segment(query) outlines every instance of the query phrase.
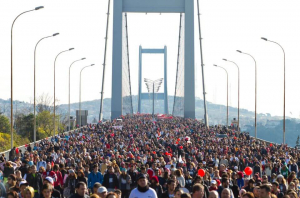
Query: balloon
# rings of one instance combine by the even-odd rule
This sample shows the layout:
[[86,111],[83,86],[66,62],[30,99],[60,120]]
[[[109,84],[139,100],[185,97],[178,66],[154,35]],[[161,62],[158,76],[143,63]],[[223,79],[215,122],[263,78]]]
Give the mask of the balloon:
[[16,154],[20,153],[19,152],[19,149],[17,147],[16,149]]
[[180,143],[178,142],[177,140],[176,144]]
[[205,175],[205,171],[203,169],[199,169],[198,171],[198,175],[202,177]]
[[251,167],[246,167],[244,170],[244,171],[247,176],[251,175],[253,171]]
[[153,150],[153,154],[156,154],[155,150],[154,152]]
[[238,139],[236,138],[238,137],[234,137],[234,140]]
[[111,137],[114,137],[116,135],[113,133],[112,132]]
[[270,143],[270,147],[274,146],[272,145],[274,144]]
[[180,146],[179,149],[183,149],[183,146]]
[[180,141],[180,138],[178,138],[177,141]]

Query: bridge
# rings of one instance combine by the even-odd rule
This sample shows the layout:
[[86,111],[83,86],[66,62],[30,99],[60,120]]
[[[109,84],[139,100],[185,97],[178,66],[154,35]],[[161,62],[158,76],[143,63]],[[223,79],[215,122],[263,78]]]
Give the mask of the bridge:
[[[130,65],[128,49],[128,37],[129,37],[127,29],[130,24],[127,23],[127,13],[143,12],[146,13],[180,13],[179,24],[178,47],[178,51],[176,75],[176,81],[174,97],[174,104],[172,114],[175,115],[187,118],[195,118],[195,81],[194,74],[195,70],[194,35],[194,0],[154,0],[150,1],[144,0],[119,0],[114,1],[113,16],[113,44],[112,67],[112,85],[111,118],[114,119],[126,114],[133,112],[131,90]],[[140,111],[141,105],[141,100],[145,98],[145,96],[141,91],[141,80],[142,62],[141,53],[164,53],[166,56],[166,47],[165,51],[161,50],[154,50],[140,49],[139,86],[138,107],[138,111]],[[165,113],[168,113],[167,92],[166,75],[167,77],[166,61],[165,63],[165,93],[164,97],[165,105]]]

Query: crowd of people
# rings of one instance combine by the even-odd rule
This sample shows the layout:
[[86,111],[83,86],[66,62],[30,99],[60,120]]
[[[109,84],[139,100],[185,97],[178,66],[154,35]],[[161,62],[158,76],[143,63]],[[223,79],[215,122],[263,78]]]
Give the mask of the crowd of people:
[[270,144],[260,140],[256,140],[247,133],[220,126],[212,126],[208,129],[199,121],[192,119],[187,119],[176,117],[167,117],[163,119],[153,119],[151,115],[128,115],[112,121],[85,126],[73,132],[60,134],[54,137],[42,140],[33,146],[27,145],[25,153],[15,147],[10,151],[9,160],[4,155],[0,156],[0,197],[19,198],[159,198],[298,198],[300,190],[299,182],[300,178],[300,150],[283,145]]

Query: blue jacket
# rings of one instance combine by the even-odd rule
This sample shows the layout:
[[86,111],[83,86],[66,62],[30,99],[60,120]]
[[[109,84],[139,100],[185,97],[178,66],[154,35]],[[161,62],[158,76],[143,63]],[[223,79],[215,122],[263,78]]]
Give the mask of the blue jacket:
[[103,175],[99,172],[96,173],[96,174],[93,172],[91,172],[88,176],[88,188],[91,188],[89,189],[93,188],[93,185],[97,182],[101,183],[102,185],[103,181]]

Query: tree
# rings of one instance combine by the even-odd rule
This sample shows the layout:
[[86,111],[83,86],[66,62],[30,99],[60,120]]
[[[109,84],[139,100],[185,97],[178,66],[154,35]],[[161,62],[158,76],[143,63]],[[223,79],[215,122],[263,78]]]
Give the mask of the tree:
[[38,113],[45,111],[52,111],[53,108],[50,106],[53,104],[53,100],[48,94],[44,94],[44,93],[38,97],[36,101],[37,114]]
[[42,131],[48,135],[46,136],[51,136],[53,133],[53,115],[48,111],[43,111],[39,113],[38,114],[36,119],[37,123],[37,124],[39,131]]
[[33,141],[34,139],[33,130],[34,132],[34,123],[33,125],[34,119],[34,115],[31,113],[27,115],[19,115],[16,121],[17,123],[15,124],[19,127],[17,128],[18,134],[19,134],[23,137],[27,137],[30,141]]
[[2,115],[0,115],[0,132],[6,133],[10,133],[10,124],[9,120],[6,116]]

